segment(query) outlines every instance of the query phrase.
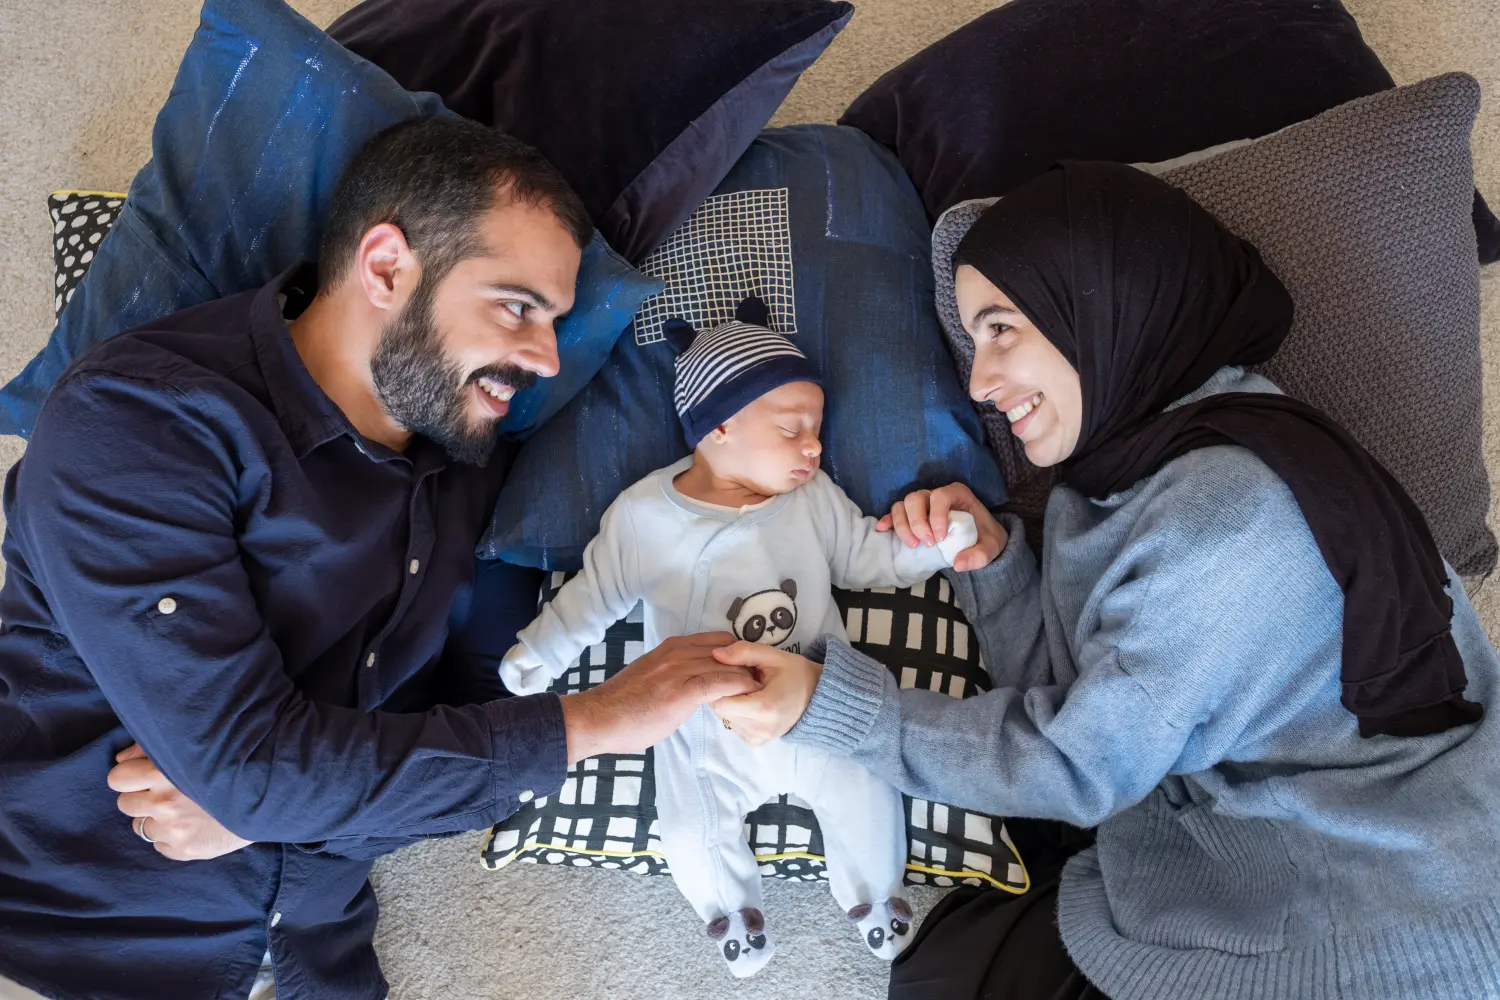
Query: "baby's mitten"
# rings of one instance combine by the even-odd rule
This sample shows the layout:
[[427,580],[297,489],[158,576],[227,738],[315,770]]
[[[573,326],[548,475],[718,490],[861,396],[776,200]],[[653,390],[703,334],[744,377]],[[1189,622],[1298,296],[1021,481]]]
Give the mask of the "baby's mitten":
[[539,694],[548,690],[554,678],[546,666],[534,658],[524,644],[517,643],[505,656],[499,669],[500,678],[507,689],[517,695]]
[[726,916],[722,916],[707,924],[708,937],[716,943],[733,976],[740,979],[752,976],[765,966],[775,952],[775,944],[765,923],[764,916],[759,909],[747,907]]
[[963,511],[953,510],[948,515],[949,522],[947,536],[937,545],[950,567],[960,552],[977,544],[978,538],[977,526],[973,515]]
[[877,904],[860,904],[850,909],[847,914],[848,919],[855,923],[866,945],[876,957],[888,961],[892,960],[904,950],[912,939],[913,914],[909,903],[902,897],[894,896]]

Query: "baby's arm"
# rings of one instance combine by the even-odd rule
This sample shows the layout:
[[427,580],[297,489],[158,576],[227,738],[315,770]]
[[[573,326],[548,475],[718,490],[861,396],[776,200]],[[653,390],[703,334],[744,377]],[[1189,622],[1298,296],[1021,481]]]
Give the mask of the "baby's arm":
[[845,588],[864,588],[880,586],[909,587],[952,564],[957,554],[977,543],[977,530],[972,516],[962,511],[951,511],[948,535],[938,546],[908,549],[894,531],[877,531],[878,518],[866,516],[826,475],[819,475],[804,488],[812,491],[813,504],[827,551],[833,585]]
[[586,648],[602,639],[609,627],[630,611],[639,598],[639,571],[637,541],[628,505],[621,498],[609,507],[603,516],[598,534],[584,550],[582,570],[564,585],[533,622],[519,633],[517,644],[508,651],[501,664],[499,675],[507,688],[517,694],[533,694],[546,690]]

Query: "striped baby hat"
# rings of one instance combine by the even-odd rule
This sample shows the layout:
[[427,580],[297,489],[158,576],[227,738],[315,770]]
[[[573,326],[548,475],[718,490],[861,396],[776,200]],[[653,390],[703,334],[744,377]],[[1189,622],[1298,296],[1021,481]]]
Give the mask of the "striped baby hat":
[[670,318],[663,325],[663,335],[677,351],[674,401],[690,448],[695,448],[702,438],[751,402],[783,384],[800,381],[822,384],[815,365],[785,336],[768,328],[769,312],[763,300],[751,295],[737,306],[735,318],[701,334],[682,318]]

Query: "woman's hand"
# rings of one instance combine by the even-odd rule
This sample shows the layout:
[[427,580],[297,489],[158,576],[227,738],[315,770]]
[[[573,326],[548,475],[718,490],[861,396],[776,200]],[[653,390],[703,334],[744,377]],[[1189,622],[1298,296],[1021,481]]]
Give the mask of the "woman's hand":
[[959,553],[954,559],[953,569],[963,572],[977,570],[989,564],[1004,550],[1008,536],[1005,530],[965,484],[954,483],[936,490],[918,490],[893,506],[891,513],[881,518],[877,525],[879,531],[894,531],[910,549],[923,544],[933,546],[947,537],[950,510],[965,511],[974,517],[978,535],[977,544]]
[[183,861],[215,858],[248,846],[251,842],[234,835],[178,790],[152,763],[137,743],[116,755],[117,765],[109,771],[107,781],[110,788],[120,793],[117,802],[118,809],[128,817],[137,836],[149,838],[155,850],[169,859]]
[[763,685],[759,691],[720,699],[712,703],[712,710],[749,746],[758,747],[785,734],[800,720],[821,677],[822,667],[802,656],[765,645],[741,641],[714,651],[714,656],[720,663],[754,669]]

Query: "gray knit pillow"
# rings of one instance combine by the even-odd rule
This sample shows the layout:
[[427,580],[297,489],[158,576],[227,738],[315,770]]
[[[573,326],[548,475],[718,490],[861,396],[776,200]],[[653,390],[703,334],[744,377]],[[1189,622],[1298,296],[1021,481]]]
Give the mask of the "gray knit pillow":
[[[1350,431],[1396,476],[1426,516],[1441,551],[1471,587],[1495,566],[1496,544],[1486,525],[1490,489],[1483,461],[1478,273],[1471,215],[1473,182],[1469,137],[1481,99],[1477,82],[1455,72],[1353,101],[1262,139],[1189,163],[1145,167],[1188,192],[1233,231],[1254,243],[1289,290],[1297,307],[1293,331],[1280,353],[1259,370],[1286,391],[1321,408]],[[991,200],[957,205],[940,219],[933,236],[938,311],[963,378],[968,379],[974,350],[957,317],[950,266],[958,241]],[[1028,463],[1001,415],[986,407],[984,427],[1007,478],[1013,507],[1025,518],[1039,518],[1053,477]]]

